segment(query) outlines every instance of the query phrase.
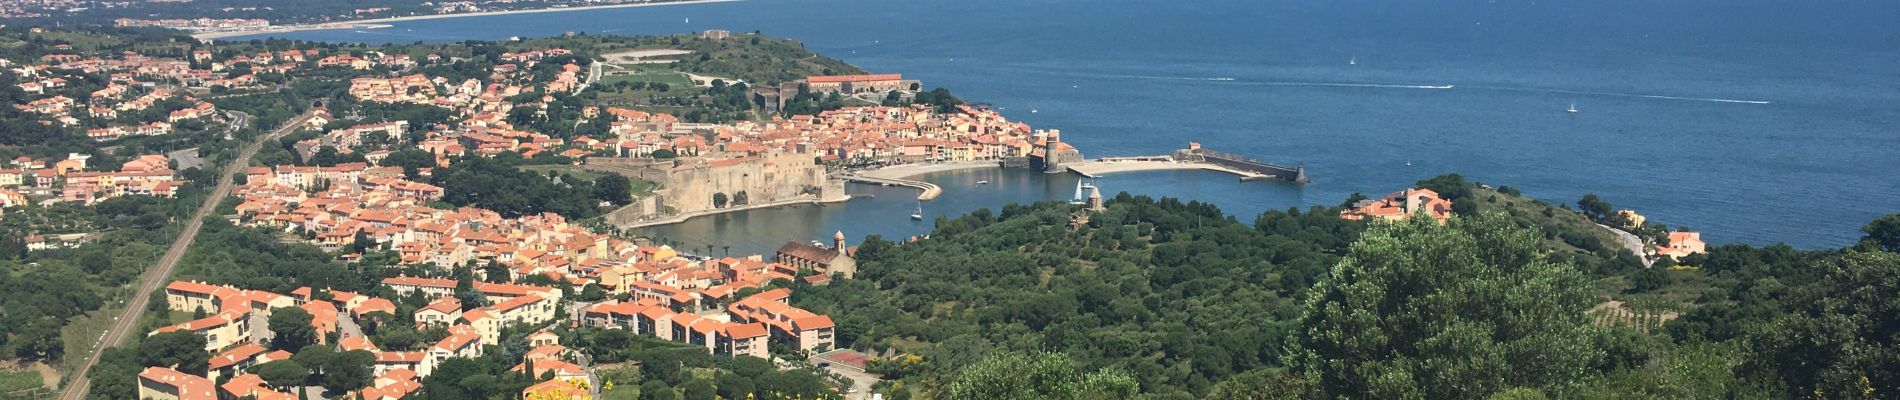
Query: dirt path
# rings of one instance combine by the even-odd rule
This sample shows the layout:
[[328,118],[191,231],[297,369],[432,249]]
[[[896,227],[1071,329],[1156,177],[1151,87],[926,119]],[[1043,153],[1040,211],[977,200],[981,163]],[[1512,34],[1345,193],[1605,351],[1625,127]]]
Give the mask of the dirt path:
[[204,219],[210,217],[224,198],[229,196],[232,190],[234,176],[248,166],[249,161],[264,143],[271,142],[294,131],[314,115],[314,109],[290,121],[284,126],[243,148],[237,158],[222,171],[218,184],[193,215],[177,239],[158,261],[153,268],[145,273],[135,293],[127,300],[127,304],[105,333],[105,340],[94,349],[80,368],[73,372],[72,381],[58,397],[62,400],[82,400],[91,386],[87,374],[96,363],[105,349],[123,344],[146,310],[151,294],[171,276],[177,264],[191,245],[202,226]]

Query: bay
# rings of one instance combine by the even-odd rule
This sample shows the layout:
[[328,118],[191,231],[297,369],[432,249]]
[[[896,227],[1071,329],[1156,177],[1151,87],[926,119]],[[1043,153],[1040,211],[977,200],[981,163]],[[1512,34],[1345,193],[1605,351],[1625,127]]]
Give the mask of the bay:
[[[1711,242],[1833,247],[1853,242],[1862,223],[1900,208],[1900,26],[1900,5],[1892,2],[1711,0],[1655,1],[1306,1],[980,0],[953,2],[854,0],[752,0],[740,2],[406,21],[385,29],[296,32],[271,36],[320,41],[435,42],[564,34],[668,34],[720,29],[795,38],[814,50],[878,72],[898,72],[1002,108],[1005,114],[1040,128],[1056,128],[1089,156],[1161,154],[1197,140],[1210,148],[1284,164],[1305,163],[1314,184],[1240,183],[1222,174],[1171,171],[1112,175],[1099,182],[1108,190],[1210,201],[1244,221],[1267,209],[1335,204],[1355,192],[1377,195],[1447,171],[1520,189],[1531,196],[1567,204],[1589,192],[1666,224],[1700,229]],[[877,197],[838,205],[748,211],[640,231],[695,247],[731,242],[735,255],[769,251],[787,240],[827,240],[833,231],[901,237],[927,232],[928,224],[908,221],[918,202],[902,188],[852,186]],[[1070,198],[1074,179],[1021,172],[1022,184],[973,185],[983,173],[1014,181],[1010,171],[952,171],[924,177],[945,186],[945,196],[923,206],[933,218],[1019,201]]]

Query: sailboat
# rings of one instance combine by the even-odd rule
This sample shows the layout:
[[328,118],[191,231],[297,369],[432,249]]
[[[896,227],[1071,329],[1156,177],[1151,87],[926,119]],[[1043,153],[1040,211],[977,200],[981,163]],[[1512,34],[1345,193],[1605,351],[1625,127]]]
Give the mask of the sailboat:
[[1074,194],[1074,196],[1070,202],[1070,204],[1083,204],[1084,200],[1083,196],[1084,194],[1084,183],[1080,180],[1078,180]]
[[916,220],[923,220],[923,211],[920,203],[916,210],[910,216],[911,219]]
[[1356,65],[1356,56],[1354,56],[1349,59],[1349,65]]
[[1576,106],[1573,101],[1573,104],[1572,102],[1567,110],[1568,113],[1574,114],[1579,112],[1579,111]]
[[685,17],[684,19],[684,23],[690,24],[690,17]]

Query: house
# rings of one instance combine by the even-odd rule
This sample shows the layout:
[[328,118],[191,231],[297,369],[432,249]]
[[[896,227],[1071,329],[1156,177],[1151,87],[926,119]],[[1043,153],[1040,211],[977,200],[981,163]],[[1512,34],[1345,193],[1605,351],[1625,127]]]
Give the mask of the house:
[[207,379],[217,380],[221,377],[235,376],[237,372],[245,370],[254,365],[277,360],[270,357],[271,353],[267,352],[263,346],[255,343],[246,343],[217,354],[208,361]]
[[190,332],[206,337],[206,351],[215,351],[229,347],[236,344],[246,342],[250,340],[249,307],[226,311],[207,317],[174,325],[161,327],[150,332],[147,336],[176,331]]
[[454,357],[469,358],[480,357],[482,353],[480,334],[471,327],[464,325],[459,325],[450,328],[450,335],[431,346],[428,351],[428,356],[434,364],[438,365],[444,360]]
[[443,296],[416,311],[413,316],[416,327],[441,326],[448,326],[463,318],[460,301],[451,296]]
[[1378,199],[1370,199],[1357,202],[1350,208],[1340,212],[1340,218],[1350,220],[1363,220],[1394,221],[1405,220],[1419,213],[1423,213],[1441,222],[1452,216],[1452,202],[1441,198],[1438,193],[1429,189],[1418,188],[1397,191]]
[[217,388],[212,380],[165,367],[148,367],[138,374],[138,398],[145,400],[218,400]]
[[441,279],[406,277],[392,277],[383,279],[383,284],[389,287],[400,295],[408,295],[412,292],[421,291],[425,296],[430,297],[453,296],[457,282],[449,279]]
[[726,325],[724,334],[719,337],[718,352],[735,356],[749,356],[769,359],[768,345],[770,334],[765,325],[761,323],[745,323],[743,324],[730,324]]
[[1668,234],[1668,243],[1655,249],[1656,255],[1678,259],[1689,255],[1706,253],[1706,243],[1701,240],[1699,232],[1683,231],[1678,231]]
[[297,396],[277,391],[268,387],[266,383],[261,376],[249,373],[233,377],[220,386],[226,396],[232,398],[239,398],[261,400],[295,400]]

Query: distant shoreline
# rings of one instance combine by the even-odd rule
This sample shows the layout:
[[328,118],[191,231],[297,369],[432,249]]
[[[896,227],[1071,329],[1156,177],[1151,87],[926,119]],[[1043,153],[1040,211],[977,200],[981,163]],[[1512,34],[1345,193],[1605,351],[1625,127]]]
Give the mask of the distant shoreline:
[[735,2],[744,0],[681,0],[675,1],[586,6],[461,13],[439,14],[383,18],[310,24],[300,24],[276,26],[260,29],[196,33],[191,36],[200,40],[211,40],[242,36],[324,30],[355,29],[377,29],[391,27],[390,23],[423,20],[520,14],[581,11],[603,9],[682,5]]

